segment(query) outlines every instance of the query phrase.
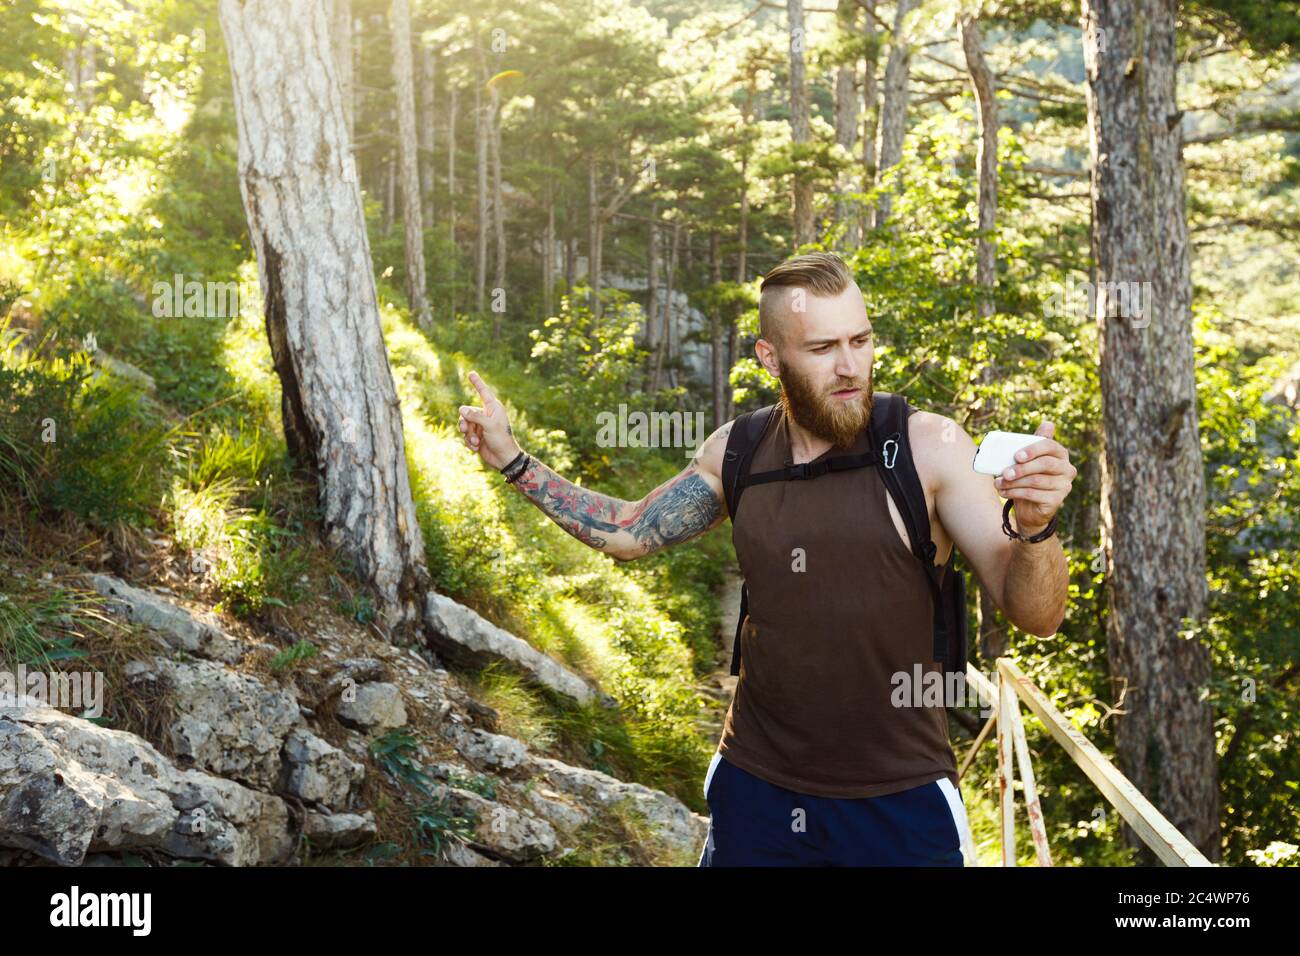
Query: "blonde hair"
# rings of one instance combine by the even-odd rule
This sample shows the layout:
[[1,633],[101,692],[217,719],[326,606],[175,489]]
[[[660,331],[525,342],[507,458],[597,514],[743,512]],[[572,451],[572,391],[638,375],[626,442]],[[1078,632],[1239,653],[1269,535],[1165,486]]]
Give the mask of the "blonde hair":
[[788,258],[776,266],[765,275],[760,287],[759,316],[761,337],[776,345],[780,346],[780,324],[785,312],[786,288],[801,288],[814,296],[829,297],[839,295],[853,280],[852,272],[837,254],[826,252],[813,252]]

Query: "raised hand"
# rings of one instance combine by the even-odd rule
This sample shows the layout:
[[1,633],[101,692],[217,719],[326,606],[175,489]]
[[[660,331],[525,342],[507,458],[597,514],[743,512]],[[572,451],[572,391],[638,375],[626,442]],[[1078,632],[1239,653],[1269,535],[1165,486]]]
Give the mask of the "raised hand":
[[471,405],[460,405],[458,425],[467,447],[478,452],[483,461],[497,471],[516,457],[521,450],[515,439],[504,407],[476,371],[470,371],[468,378],[477,391],[482,402],[482,408]]
[[1069,461],[1069,453],[1061,444],[1052,439],[1055,424],[1044,420],[1034,433],[1045,439],[1018,451],[1015,456],[1017,464],[1010,467],[995,479],[995,486],[1002,497],[1014,500],[1015,527],[1021,534],[1032,535],[1045,528],[1070,492],[1073,479],[1077,474],[1077,469]]

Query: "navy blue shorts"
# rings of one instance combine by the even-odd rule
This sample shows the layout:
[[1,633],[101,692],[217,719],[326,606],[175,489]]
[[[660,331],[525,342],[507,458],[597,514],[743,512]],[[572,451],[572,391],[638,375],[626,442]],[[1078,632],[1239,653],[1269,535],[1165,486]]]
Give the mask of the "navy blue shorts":
[[836,799],[801,794],[767,782],[715,754],[704,787],[711,814],[708,834],[697,866],[963,866],[967,857],[974,862],[965,810],[958,790],[947,777],[911,789],[876,797]]

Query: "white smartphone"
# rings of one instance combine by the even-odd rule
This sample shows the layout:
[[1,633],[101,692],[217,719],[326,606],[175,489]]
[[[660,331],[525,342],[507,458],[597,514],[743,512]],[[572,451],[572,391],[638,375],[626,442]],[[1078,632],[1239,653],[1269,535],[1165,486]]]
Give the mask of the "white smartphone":
[[1016,463],[1014,456],[1021,449],[1042,440],[1043,436],[1029,434],[993,431],[986,434],[978,447],[973,463],[973,470],[979,473],[997,476]]

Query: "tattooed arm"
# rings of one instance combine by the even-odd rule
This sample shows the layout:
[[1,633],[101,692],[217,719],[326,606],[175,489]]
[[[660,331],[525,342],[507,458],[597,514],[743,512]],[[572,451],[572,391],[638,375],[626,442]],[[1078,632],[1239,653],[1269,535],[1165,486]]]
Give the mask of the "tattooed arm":
[[[636,502],[629,502],[577,486],[534,458],[515,485],[533,504],[575,538],[624,562],[690,539],[722,523],[727,514],[721,481],[721,463],[731,422],[717,429],[680,473]],[[499,470],[521,451],[511,434],[503,408],[475,372],[470,375],[484,402],[483,410],[461,405],[461,428],[468,447],[478,451],[486,463]]]

